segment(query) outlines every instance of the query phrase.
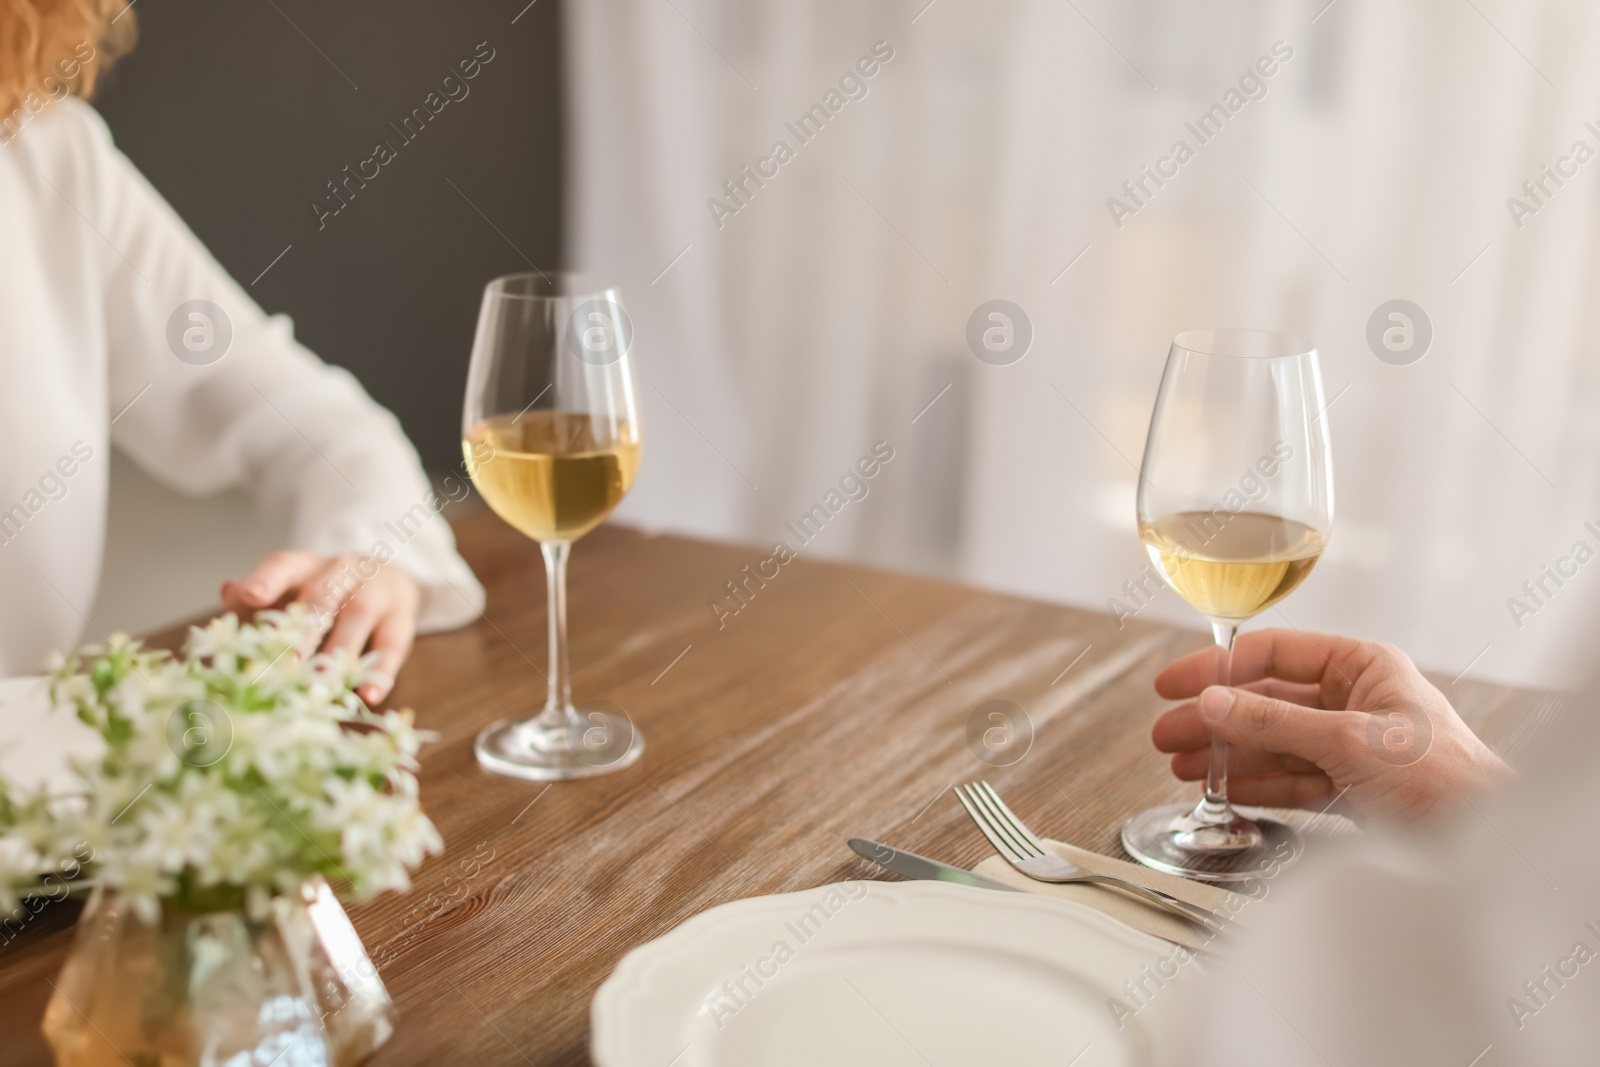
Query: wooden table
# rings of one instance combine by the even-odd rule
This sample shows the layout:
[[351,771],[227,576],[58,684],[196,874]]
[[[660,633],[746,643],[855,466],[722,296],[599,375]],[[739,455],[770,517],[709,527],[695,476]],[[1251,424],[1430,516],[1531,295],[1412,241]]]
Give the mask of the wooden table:
[[[1135,620],[1120,629],[1109,616],[863,567],[795,559],[762,585],[751,579],[743,608],[719,619],[711,606],[771,552],[603,526],[575,548],[570,569],[574,695],[619,704],[645,734],[648,748],[638,765],[607,777],[549,786],[489,776],[474,763],[473,736],[492,719],[529,712],[544,700],[544,582],[535,547],[485,511],[461,511],[456,522],[460,548],[489,590],[487,615],[472,627],[420,640],[391,702],[415,706],[420,724],[442,735],[423,755],[422,796],[448,847],[418,872],[413,890],[349,909],[399,1008],[399,1030],[372,1064],[587,1064],[589,1000],[625,952],[720,902],[880,874],[845,848],[848,836],[867,836],[971,867],[989,850],[948,792],[951,783],[987,776],[1037,829],[1117,855],[1120,819],[1153,803],[1195,795],[1195,786],[1176,783],[1148,740],[1149,723],[1166,707],[1150,686],[1158,667],[1209,640],[1205,633]],[[0,1065],[49,1064],[37,1026],[71,937],[74,904],[49,905],[21,936],[0,947]],[[1550,709],[1551,695],[1462,680],[1446,691],[1466,719],[1500,751],[1514,750]],[[983,763],[968,742],[968,718],[991,698],[1023,707],[1036,735],[1027,755],[1006,768]],[[460,864],[492,856],[463,882]]]

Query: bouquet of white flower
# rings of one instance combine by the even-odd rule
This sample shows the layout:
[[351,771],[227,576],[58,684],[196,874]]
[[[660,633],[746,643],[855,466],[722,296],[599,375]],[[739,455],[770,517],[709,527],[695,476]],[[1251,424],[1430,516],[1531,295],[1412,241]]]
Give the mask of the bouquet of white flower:
[[59,713],[68,705],[105,740],[102,756],[72,764],[83,797],[17,796],[0,781],[0,834],[21,845],[0,854],[0,913],[45,869],[76,869],[79,858],[94,881],[119,891],[140,914],[153,921],[165,899],[186,909],[241,908],[262,917],[274,896],[290,894],[318,874],[356,900],[409,886],[408,870],[443,845],[418,803],[416,752],[432,736],[414,729],[410,711],[373,713],[355,694],[374,658],[357,659],[342,652],[313,654],[324,628],[321,619],[297,605],[242,626],[232,614],[191,630],[181,659],[115,635],[108,648],[92,646],[52,664],[51,694]]

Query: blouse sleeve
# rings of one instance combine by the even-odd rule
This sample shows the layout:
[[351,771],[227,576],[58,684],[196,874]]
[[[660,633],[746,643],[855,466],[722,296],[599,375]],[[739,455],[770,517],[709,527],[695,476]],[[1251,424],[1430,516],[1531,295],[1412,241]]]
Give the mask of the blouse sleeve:
[[104,306],[109,370],[108,402],[112,441],[156,478],[185,493],[204,494],[243,485],[265,509],[290,513],[292,546],[327,554],[356,553],[392,561],[412,574],[424,589],[419,631],[450,629],[474,619],[483,609],[484,592],[458,553],[442,508],[467,492],[459,476],[445,481],[442,497],[429,486],[415,451],[393,415],[374,402],[350,373],[324,363],[294,340],[289,319],[265,314],[228,274],[111,140],[107,127],[91,108],[73,101],[85,114],[83,182],[104,236]]

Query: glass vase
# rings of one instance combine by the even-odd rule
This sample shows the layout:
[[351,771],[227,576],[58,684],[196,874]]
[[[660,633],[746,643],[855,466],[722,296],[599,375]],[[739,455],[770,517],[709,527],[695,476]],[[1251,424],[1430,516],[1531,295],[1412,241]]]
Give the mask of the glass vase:
[[56,982],[42,1025],[59,1067],[95,1067],[132,1064],[136,1067],[343,1067],[361,1062],[393,1033],[393,1005],[345,911],[321,877],[306,881],[297,895],[274,900],[270,917],[257,921],[240,908],[202,909],[164,902],[159,921],[151,922],[137,914],[115,890],[95,889],[78,921],[75,944]]

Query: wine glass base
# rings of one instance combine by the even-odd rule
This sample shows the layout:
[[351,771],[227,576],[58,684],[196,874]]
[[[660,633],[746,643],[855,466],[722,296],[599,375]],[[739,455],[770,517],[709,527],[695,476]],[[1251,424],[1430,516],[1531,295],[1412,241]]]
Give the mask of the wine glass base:
[[1194,819],[1195,806],[1191,803],[1180,802],[1155,807],[1130,817],[1122,827],[1121,841],[1128,854],[1144,865],[1171,874],[1222,884],[1238,883],[1262,874],[1274,862],[1284,861],[1286,844],[1292,854],[1299,850],[1299,835],[1292,827],[1258,809],[1235,807],[1233,821],[1212,825]]
[[480,766],[493,773],[532,781],[557,781],[593,777],[617,771],[637,761],[644,751],[644,738],[626,717],[590,709],[573,712],[568,718],[569,725],[551,728],[538,725],[538,717],[500,720],[483,729],[476,738],[475,753]]

